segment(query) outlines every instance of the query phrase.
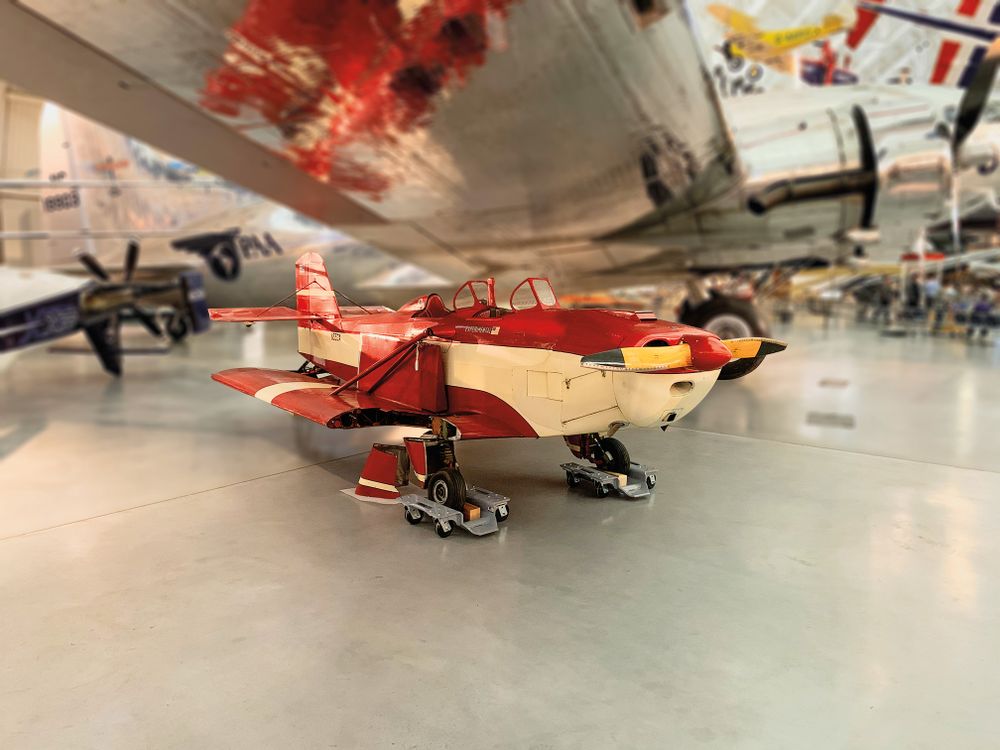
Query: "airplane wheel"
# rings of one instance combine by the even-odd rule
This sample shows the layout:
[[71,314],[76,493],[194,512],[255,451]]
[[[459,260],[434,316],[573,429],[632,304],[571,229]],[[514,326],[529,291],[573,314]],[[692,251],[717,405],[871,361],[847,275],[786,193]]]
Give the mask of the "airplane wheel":
[[466,485],[464,479],[458,470],[449,468],[435,473],[429,480],[427,485],[428,491],[428,497],[431,501],[459,511],[463,509],[466,498]]
[[573,488],[577,487],[580,483],[579,479],[574,473],[567,471],[566,474],[566,480],[568,487]]
[[436,521],[435,530],[438,536],[443,539],[449,537],[454,529],[450,521]]
[[495,510],[495,515],[498,523],[505,522],[509,517],[509,507],[505,505],[501,506]]
[[600,446],[607,458],[607,462],[604,468],[617,473],[627,474],[631,464],[629,453],[625,445],[620,441],[615,438],[605,438],[600,441]]
[[403,512],[408,523],[414,525],[418,524],[422,521],[423,515],[420,510],[406,508]]
[[713,292],[708,300],[700,304],[692,306],[689,302],[685,302],[682,308],[679,322],[714,333],[722,339],[754,337],[765,337],[769,335],[768,328],[755,305],[750,301]]
[[167,332],[174,343],[179,343],[186,338],[189,332],[189,325],[183,316],[179,315],[174,315],[170,320],[167,326]]

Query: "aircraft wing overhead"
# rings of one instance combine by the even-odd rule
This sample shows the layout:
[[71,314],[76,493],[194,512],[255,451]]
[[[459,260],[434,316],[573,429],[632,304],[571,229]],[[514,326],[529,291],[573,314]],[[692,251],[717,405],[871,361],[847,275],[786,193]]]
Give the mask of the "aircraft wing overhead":
[[[547,247],[581,245],[675,205],[689,207],[730,190],[737,179],[735,152],[681,0],[645,4],[604,0],[470,0],[458,3],[441,0],[329,0],[221,0],[163,3],[153,0],[0,0],[0,78],[104,123],[407,260],[455,278],[487,265],[529,267],[549,258]],[[565,267],[599,273],[618,265],[616,252],[584,247]]]

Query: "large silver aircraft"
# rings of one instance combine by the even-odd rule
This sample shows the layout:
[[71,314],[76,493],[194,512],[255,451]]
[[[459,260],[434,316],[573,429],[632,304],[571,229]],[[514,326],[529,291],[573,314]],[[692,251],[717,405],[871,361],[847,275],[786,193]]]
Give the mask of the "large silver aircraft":
[[[0,77],[141,139],[361,240],[451,279],[532,271],[549,274],[567,289],[622,284],[721,268],[849,256],[863,247],[895,257],[929,223],[956,220],[965,209],[992,200],[1000,134],[985,115],[998,60],[994,46],[983,55],[967,88],[854,86],[762,94],[731,104],[724,115],[683,1],[675,0],[342,0],[336,2],[241,0],[158,3],[151,0],[0,0]],[[683,320],[734,336],[763,333],[763,322],[745,301],[704,293],[695,282]]]

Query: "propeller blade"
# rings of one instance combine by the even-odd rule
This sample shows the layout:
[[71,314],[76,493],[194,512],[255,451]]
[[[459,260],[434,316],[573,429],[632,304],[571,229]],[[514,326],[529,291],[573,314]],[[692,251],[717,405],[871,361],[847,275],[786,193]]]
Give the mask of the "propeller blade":
[[960,208],[960,196],[958,175],[953,173],[951,183],[950,215],[953,249],[955,255],[961,254],[961,231]]
[[134,239],[130,239],[127,245],[124,269],[124,281],[127,283],[132,281],[138,263],[140,248],[138,241]]
[[628,347],[604,351],[581,357],[581,364],[583,367],[616,372],[649,372],[687,367],[691,366],[693,360],[690,346],[686,344],[658,347]]
[[78,251],[76,255],[78,259],[90,272],[93,276],[102,281],[110,281],[110,276],[94,255],[84,251]]
[[156,338],[161,338],[164,332],[156,320],[155,316],[144,309],[136,306],[132,308],[132,311],[141,324],[148,330],[150,334]]
[[759,337],[751,337],[749,338],[727,339],[721,342],[729,349],[734,359],[752,358],[761,357],[780,352],[787,348],[787,343],[776,339]]
[[975,71],[969,85],[966,89],[959,104],[952,140],[953,150],[957,153],[978,123],[982,115],[992,90],[998,69],[1000,69],[1000,36],[990,46]]

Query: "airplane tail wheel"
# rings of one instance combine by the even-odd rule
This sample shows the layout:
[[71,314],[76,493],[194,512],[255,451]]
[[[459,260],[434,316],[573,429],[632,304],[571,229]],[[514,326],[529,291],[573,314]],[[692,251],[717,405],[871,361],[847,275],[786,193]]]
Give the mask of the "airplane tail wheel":
[[438,472],[431,476],[427,485],[428,497],[431,501],[459,511],[463,509],[466,498],[466,485],[464,479],[458,470],[449,468]]
[[623,443],[615,438],[610,437],[600,440],[600,446],[606,457],[606,463],[605,467],[611,471],[623,474],[627,474],[631,465],[630,456],[626,447]]

